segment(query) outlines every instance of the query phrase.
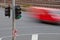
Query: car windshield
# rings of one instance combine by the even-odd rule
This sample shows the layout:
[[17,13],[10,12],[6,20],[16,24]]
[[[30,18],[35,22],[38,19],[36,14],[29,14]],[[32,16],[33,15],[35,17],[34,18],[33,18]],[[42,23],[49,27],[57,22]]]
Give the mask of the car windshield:
[[51,10],[48,12],[52,15],[60,16],[60,10]]

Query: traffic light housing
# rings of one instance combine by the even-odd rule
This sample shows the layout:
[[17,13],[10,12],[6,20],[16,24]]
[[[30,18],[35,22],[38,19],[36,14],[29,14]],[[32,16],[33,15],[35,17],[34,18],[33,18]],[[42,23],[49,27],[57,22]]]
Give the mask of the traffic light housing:
[[15,19],[20,19],[21,17],[21,10],[20,6],[15,6]]
[[6,6],[8,7],[5,7],[5,16],[11,17],[10,16],[10,6]]

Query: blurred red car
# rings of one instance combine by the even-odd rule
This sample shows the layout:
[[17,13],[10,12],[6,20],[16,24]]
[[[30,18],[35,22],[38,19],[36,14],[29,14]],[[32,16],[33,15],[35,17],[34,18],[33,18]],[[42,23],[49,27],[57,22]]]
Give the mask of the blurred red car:
[[60,9],[53,8],[41,7],[29,7],[28,10],[29,11],[32,13],[28,14],[35,18],[45,22],[56,23],[60,24]]

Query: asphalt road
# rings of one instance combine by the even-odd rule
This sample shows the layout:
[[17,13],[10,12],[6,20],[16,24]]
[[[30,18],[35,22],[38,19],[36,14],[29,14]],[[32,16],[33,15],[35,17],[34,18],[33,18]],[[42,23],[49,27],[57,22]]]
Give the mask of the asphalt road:
[[[32,40],[32,35],[37,34],[38,36],[38,40],[60,40],[60,26],[58,25],[54,25],[38,22],[40,21],[33,19],[35,18],[31,18],[28,14],[28,12],[22,12],[22,16],[21,19],[15,20],[15,26],[17,30],[17,35],[16,40]],[[11,40],[11,34],[12,30],[11,32],[12,28],[12,19],[4,16],[4,9],[2,8],[0,8],[0,38],[2,38],[2,40]]]

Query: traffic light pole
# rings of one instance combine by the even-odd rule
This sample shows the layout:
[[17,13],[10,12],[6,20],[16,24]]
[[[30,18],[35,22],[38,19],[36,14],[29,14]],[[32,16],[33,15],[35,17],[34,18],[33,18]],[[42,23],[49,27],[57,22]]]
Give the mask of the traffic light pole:
[[15,0],[12,0],[12,40],[15,40],[16,37],[15,32]]

